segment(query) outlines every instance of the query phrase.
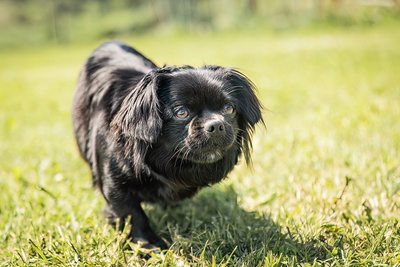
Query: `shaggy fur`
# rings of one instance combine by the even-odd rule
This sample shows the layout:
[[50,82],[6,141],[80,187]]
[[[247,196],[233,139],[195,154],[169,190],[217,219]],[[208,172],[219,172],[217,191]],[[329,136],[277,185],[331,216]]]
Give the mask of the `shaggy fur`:
[[141,207],[141,202],[160,203],[164,205],[173,204],[185,198],[192,197],[202,188],[217,183],[227,176],[237,162],[242,153],[248,163],[250,159],[251,137],[255,125],[262,120],[261,113],[261,106],[255,94],[253,84],[241,73],[234,69],[215,66],[205,66],[200,68],[184,67],[158,67],[134,49],[120,42],[110,42],[102,45],[92,53],[86,62],[81,73],[73,102],[72,116],[76,139],[82,156],[91,168],[94,186],[100,189],[107,203],[105,216],[112,225],[123,225],[126,218],[130,216],[131,229],[130,236],[134,242],[142,242],[145,247],[152,248],[157,247],[166,248],[166,244],[150,228],[148,219]]

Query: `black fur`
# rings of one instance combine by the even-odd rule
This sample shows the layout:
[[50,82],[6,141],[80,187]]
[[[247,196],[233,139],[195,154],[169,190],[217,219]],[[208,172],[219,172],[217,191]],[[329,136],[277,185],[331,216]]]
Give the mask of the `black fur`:
[[72,117],[77,142],[82,156],[88,163],[92,171],[94,185],[100,189],[107,202],[105,215],[111,224],[123,225],[126,218],[131,215],[131,230],[130,235],[134,242],[141,242],[148,248],[158,247],[165,248],[165,244],[149,227],[148,220],[141,207],[141,202],[171,204],[194,195],[203,187],[217,183],[227,176],[243,153],[246,161],[250,163],[251,136],[255,125],[262,120],[261,113],[261,106],[254,92],[254,85],[241,73],[234,69],[215,66],[205,66],[200,68],[184,67],[158,67],[134,49],[120,42],[110,42],[102,45],[92,53],[82,70],[73,102]]

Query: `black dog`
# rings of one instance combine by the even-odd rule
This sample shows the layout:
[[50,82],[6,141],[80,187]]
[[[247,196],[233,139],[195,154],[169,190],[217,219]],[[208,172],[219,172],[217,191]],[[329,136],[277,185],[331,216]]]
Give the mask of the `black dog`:
[[171,204],[194,195],[202,188],[217,183],[227,176],[243,152],[246,162],[250,162],[251,137],[255,124],[262,121],[260,104],[255,94],[253,84],[241,73],[234,69],[215,66],[205,66],[201,68],[183,67],[158,67],[134,49],[122,43],[110,42],[102,45],[92,53],[82,69],[73,103],[72,113],[74,130],[81,154],[91,168],[94,185],[100,189],[107,203],[105,216],[112,225],[123,225],[126,218],[131,215],[131,229],[130,236],[134,242],[142,242],[146,248],[166,248],[166,244],[153,232],[141,207],[141,202]]

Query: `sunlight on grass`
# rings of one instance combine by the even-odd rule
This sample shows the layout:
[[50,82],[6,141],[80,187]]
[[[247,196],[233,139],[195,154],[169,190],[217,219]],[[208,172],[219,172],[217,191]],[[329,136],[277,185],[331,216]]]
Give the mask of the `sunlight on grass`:
[[201,265],[272,266],[287,265],[320,266],[327,264],[342,266],[387,264],[391,266],[400,264],[399,200],[400,188],[400,49],[400,32],[382,27],[365,30],[337,30],[329,33],[320,31],[274,35],[228,34],[201,36],[177,36],[164,38],[162,47],[151,36],[124,39],[159,64],[192,65],[214,64],[238,67],[258,85],[259,95],[266,109],[264,115],[268,130],[259,127],[254,138],[253,172],[241,163],[222,185],[203,190],[194,200],[187,200],[177,207],[165,210],[160,207],[145,205],[154,229],[172,244],[170,251],[145,257],[146,251],[133,244],[123,242],[124,234],[119,234],[106,225],[102,216],[103,200],[91,187],[90,172],[78,155],[70,120],[71,101],[80,68],[84,60],[98,44],[0,50],[0,213],[0,262],[4,265],[87,265],[180,266]]

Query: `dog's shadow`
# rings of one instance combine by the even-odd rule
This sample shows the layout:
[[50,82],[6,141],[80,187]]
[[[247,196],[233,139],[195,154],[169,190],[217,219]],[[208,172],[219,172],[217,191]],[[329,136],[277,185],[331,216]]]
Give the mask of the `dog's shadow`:
[[328,258],[332,248],[323,241],[318,239],[300,241],[288,232],[284,233],[283,229],[270,218],[258,212],[249,212],[240,207],[236,193],[231,186],[219,186],[205,189],[193,200],[185,200],[175,208],[147,207],[149,216],[153,229],[172,244],[171,248],[194,260],[203,258],[211,262],[213,258],[217,263],[227,261],[229,257],[234,258],[246,259],[247,264],[251,263],[255,266],[265,259],[269,255],[285,258],[295,258],[299,261],[313,263],[315,259],[323,260]]

